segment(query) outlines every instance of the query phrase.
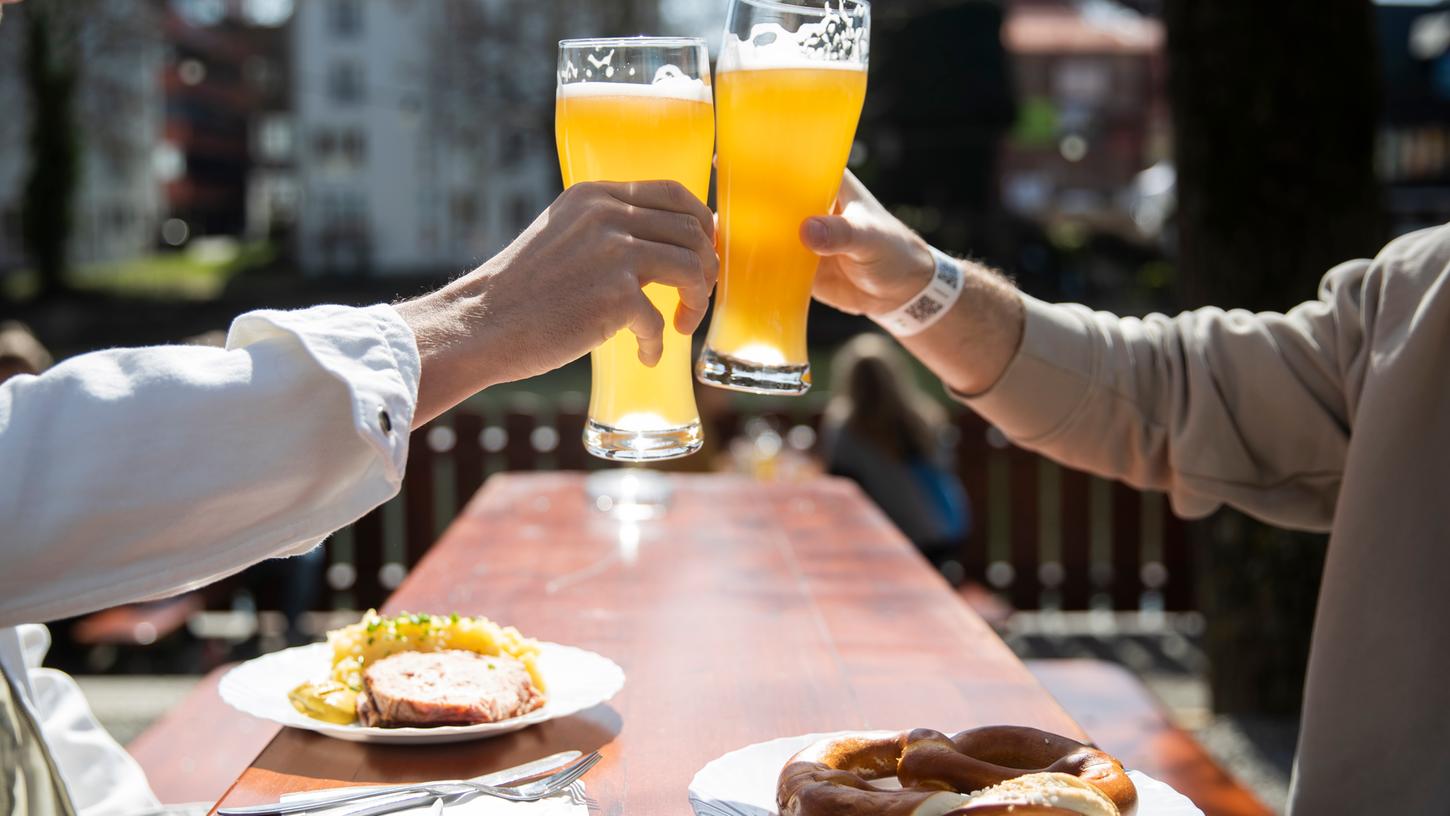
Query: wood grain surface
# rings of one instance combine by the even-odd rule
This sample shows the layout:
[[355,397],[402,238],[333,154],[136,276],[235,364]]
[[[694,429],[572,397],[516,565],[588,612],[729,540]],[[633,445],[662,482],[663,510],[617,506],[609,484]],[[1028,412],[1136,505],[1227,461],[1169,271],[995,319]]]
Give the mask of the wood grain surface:
[[628,675],[623,692],[607,705],[503,737],[444,746],[370,746],[284,728],[229,791],[222,804],[273,802],[281,793],[336,785],[472,776],[564,749],[601,750],[606,759],[585,779],[603,814],[689,814],[686,787],[702,765],[728,751],[771,738],[838,729],[930,727],[945,731],[1002,723],[1030,725],[1081,738],[1084,734],[984,622],[963,603],[852,483],[828,478],[801,485],[762,484],[726,476],[669,476],[674,491],[667,510],[653,518],[633,520],[599,510],[587,494],[582,474],[504,475],[491,479],[392,597],[387,611],[484,614],[535,637],[594,650],[618,662]]

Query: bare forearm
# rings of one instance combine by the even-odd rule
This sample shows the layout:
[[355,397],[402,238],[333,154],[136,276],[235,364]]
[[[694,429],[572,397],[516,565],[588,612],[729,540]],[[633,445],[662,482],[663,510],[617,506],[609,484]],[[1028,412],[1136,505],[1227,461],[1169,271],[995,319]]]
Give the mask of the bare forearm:
[[482,321],[468,320],[469,311],[482,311],[482,304],[458,281],[442,290],[397,305],[397,310],[414,332],[419,354],[421,371],[413,427],[418,428],[478,391],[497,383],[500,379],[489,372],[490,355],[485,338],[479,336]]
[[946,385],[963,394],[981,393],[997,382],[1012,359],[1021,341],[1024,322],[1022,300],[1016,288],[998,272],[972,261],[958,261],[964,273],[964,290],[949,312],[936,323],[921,333],[900,339],[902,344],[941,378]]

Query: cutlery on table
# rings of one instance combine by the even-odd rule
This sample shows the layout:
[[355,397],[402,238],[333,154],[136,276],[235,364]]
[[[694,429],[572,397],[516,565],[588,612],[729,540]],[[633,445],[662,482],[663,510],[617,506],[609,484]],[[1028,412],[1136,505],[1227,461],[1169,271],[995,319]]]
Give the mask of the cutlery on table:
[[601,755],[594,752],[569,767],[542,779],[517,786],[495,786],[465,781],[449,783],[451,789],[441,791],[424,786],[423,790],[374,803],[362,802],[351,808],[341,808],[336,816],[378,816],[427,805],[441,803],[447,805],[468,801],[481,795],[488,795],[509,801],[526,802],[543,799],[568,789],[601,759]]
[[330,794],[296,796],[292,800],[260,805],[222,808],[217,811],[220,816],[276,816],[322,809],[345,803],[376,797],[418,792],[428,788],[447,788],[455,792],[468,785],[500,785],[526,780],[557,769],[565,771],[574,766],[561,767],[581,757],[580,751],[565,751],[510,768],[482,775],[466,780],[450,780],[389,786],[372,786],[352,788]]

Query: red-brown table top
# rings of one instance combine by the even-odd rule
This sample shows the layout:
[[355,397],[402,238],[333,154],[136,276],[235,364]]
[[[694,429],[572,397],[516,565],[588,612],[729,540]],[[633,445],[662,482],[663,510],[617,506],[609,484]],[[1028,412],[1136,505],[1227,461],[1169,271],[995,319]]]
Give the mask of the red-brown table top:
[[389,600],[387,611],[483,614],[536,638],[592,649],[622,665],[627,677],[623,691],[606,705],[505,736],[433,747],[354,744],[295,729],[284,728],[237,781],[220,804],[239,805],[273,801],[283,793],[348,783],[393,782],[472,776],[562,750],[600,750],[605,758],[585,779],[603,814],[688,814],[687,786],[701,766],[728,751],[776,737],[842,729],[931,727],[946,732],[987,724],[1030,725],[1082,738],[1081,731],[987,625],[957,597],[874,505],[850,482],[831,478],[798,485],[763,484],[729,476],[669,476],[674,494],[666,513],[634,523],[596,509],[579,474],[518,474],[492,478]]

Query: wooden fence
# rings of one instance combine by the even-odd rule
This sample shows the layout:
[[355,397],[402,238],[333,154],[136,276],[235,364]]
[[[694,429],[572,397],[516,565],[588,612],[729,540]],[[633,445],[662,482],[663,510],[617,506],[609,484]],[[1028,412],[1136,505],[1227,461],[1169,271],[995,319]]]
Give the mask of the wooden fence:
[[[1066,469],[1008,443],[1001,433],[967,411],[956,417],[958,470],[973,505],[973,532],[959,547],[960,576],[995,588],[1018,609],[1193,609],[1191,565],[1182,522],[1168,512],[1164,498]],[[585,419],[582,400],[574,399],[552,406],[530,401],[490,415],[461,407],[414,433],[402,494],[329,541],[323,607],[362,608],[379,604],[434,542],[451,519],[491,474],[506,470],[595,469],[608,465],[588,455],[579,442]],[[791,440],[810,445],[820,419],[819,415],[767,415]],[[715,422],[711,430],[722,439],[734,437],[749,417],[731,414]]]

